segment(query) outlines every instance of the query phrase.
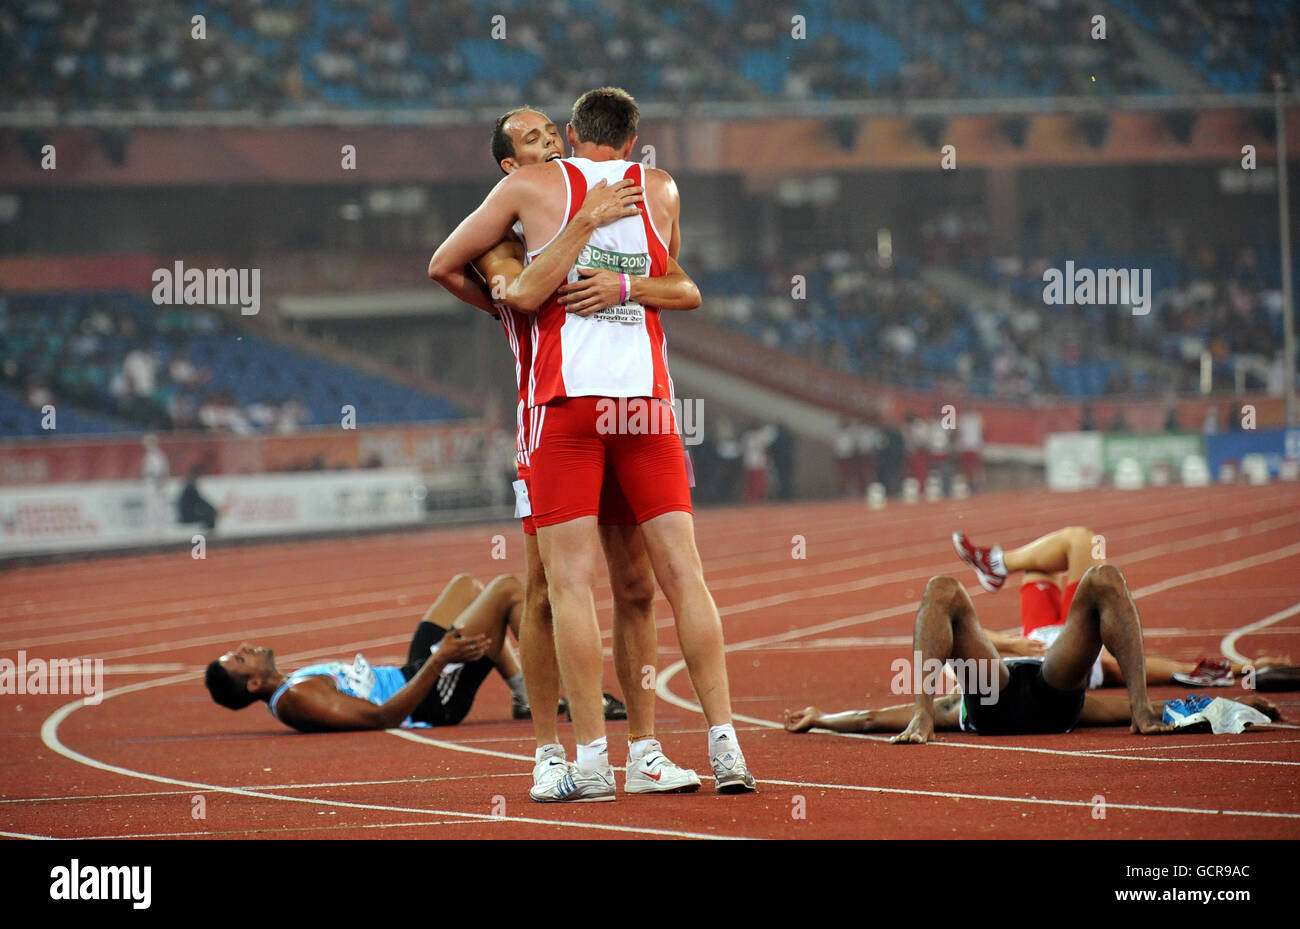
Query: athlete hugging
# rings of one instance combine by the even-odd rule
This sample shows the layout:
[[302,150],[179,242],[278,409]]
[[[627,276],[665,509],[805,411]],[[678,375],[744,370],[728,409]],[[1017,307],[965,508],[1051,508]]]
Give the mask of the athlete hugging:
[[678,190],[667,172],[626,160],[636,143],[639,113],[634,99],[619,88],[599,88],[576,100],[566,132],[574,156],[565,159],[558,129],[541,112],[525,108],[509,111],[493,126],[492,157],[507,175],[440,246],[429,263],[429,275],[455,296],[500,318],[517,363],[517,515],[524,518],[528,574],[521,638],[521,660],[532,707],[550,707],[563,679],[578,742],[576,764],[569,762],[549,712],[533,713],[537,745],[532,798],[538,802],[615,800],[616,793],[605,731],[601,641],[591,590],[603,549],[615,598],[612,632],[615,668],[627,702],[629,738],[625,792],[691,792],[701,785],[696,773],[671,763],[654,737],[654,690],[642,686],[642,667],[657,665],[657,643],[652,604],[656,579],[673,609],[678,639],[709,727],[707,748],[717,791],[741,793],[757,789],[733,730],[720,617],[703,577],[695,536],[686,462],[679,429],[610,431],[600,413],[612,399],[638,398],[671,406],[674,399],[660,312],[699,306],[699,291],[675,262],[680,246]]

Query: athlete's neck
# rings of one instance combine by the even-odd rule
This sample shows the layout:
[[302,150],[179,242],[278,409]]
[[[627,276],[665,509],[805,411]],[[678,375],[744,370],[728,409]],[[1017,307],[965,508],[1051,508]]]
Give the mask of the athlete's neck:
[[623,150],[604,145],[597,145],[590,143],[581,143],[573,148],[573,157],[578,157],[597,162],[620,160],[625,160],[625,154]]

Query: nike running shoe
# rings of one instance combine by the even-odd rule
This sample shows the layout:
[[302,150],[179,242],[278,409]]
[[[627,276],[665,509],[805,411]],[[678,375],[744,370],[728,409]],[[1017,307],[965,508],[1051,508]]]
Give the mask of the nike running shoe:
[[980,548],[973,545],[960,530],[952,534],[953,545],[960,559],[975,570],[978,579],[982,587],[989,592],[996,592],[1003,586],[1007,577],[1006,571],[994,567],[994,561],[1001,562],[1001,547]]
[[680,768],[663,754],[661,744],[655,740],[649,750],[636,762],[628,762],[625,784],[625,791],[632,794],[649,793],[685,793],[697,791],[701,785],[700,779],[694,770]]

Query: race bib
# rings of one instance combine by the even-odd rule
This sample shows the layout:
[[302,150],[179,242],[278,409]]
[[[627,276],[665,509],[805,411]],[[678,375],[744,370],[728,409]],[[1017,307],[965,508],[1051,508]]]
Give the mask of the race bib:
[[[607,270],[636,277],[648,277],[650,270],[650,256],[646,253],[629,253],[607,250],[589,244],[584,246],[575,263],[577,267]],[[644,309],[639,303],[630,302],[608,307],[586,318],[609,322],[636,325],[642,324],[644,320]]]
[[355,658],[352,666],[343,666],[342,673],[347,682],[349,689],[357,696],[362,699],[368,699],[375,685],[376,679],[373,668],[369,665],[364,656],[358,653]]
[[630,303],[607,307],[587,318],[617,323],[630,324],[641,324],[644,319],[644,309],[640,304]]
[[517,518],[523,518],[531,515],[531,504],[528,495],[526,482],[521,479],[513,482],[513,486],[515,493],[515,507],[514,516]]

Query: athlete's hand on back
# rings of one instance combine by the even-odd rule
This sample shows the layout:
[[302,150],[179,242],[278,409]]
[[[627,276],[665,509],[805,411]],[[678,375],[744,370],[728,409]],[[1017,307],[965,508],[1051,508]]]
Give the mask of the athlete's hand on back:
[[565,306],[567,311],[583,317],[589,316],[607,307],[619,304],[622,293],[621,275],[605,269],[577,268],[578,273],[581,277],[579,281],[565,284],[558,289],[559,303]]
[[586,214],[598,227],[626,217],[638,215],[639,211],[636,205],[644,200],[643,187],[637,185],[630,179],[624,178],[610,185],[603,179],[587,191],[582,207],[578,211],[579,215]]

